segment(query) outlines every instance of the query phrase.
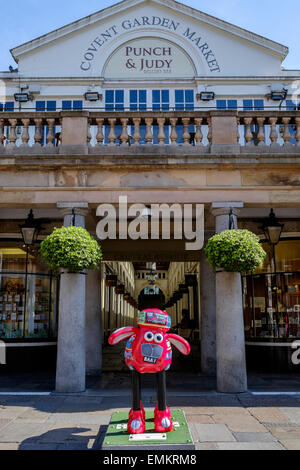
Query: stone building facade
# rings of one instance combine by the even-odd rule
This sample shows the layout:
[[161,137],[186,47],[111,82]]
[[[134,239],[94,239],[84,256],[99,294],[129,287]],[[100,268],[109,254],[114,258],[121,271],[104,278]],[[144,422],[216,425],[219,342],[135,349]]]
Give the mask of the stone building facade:
[[[233,215],[237,226],[250,229],[260,236],[269,255],[265,265],[253,276],[242,276],[244,321],[241,333],[249,369],[260,365],[266,370],[297,370],[297,364],[292,361],[293,344],[300,336],[300,197],[299,184],[300,140],[300,116],[296,96],[300,78],[300,70],[287,70],[281,65],[289,51],[285,46],[171,0],[126,0],[18,47],[11,51],[19,67],[16,71],[0,73],[0,336],[6,343],[11,361],[16,363],[30,351],[55,352],[59,327],[59,282],[39,259],[38,243],[57,226],[70,224],[75,214],[75,224],[84,226],[97,238],[98,205],[111,204],[115,207],[119,225],[119,199],[126,196],[128,205],[143,204],[147,210],[153,204],[197,205],[204,207],[204,242],[214,233],[229,227],[229,215]],[[85,291],[86,322],[81,332],[86,358],[81,374],[102,372],[102,348],[113,329],[133,322],[141,303],[155,301],[168,310],[175,325],[180,322],[182,310],[189,309],[193,342],[201,345],[201,371],[214,375],[217,366],[216,301],[221,288],[216,290],[216,275],[208,265],[202,250],[186,250],[187,239],[164,239],[161,228],[160,238],[101,240],[104,258],[100,271],[87,274]],[[284,228],[273,254],[260,227],[272,208]],[[23,223],[31,209],[42,225],[37,242],[26,250],[23,245],[19,225]],[[147,263],[156,263],[155,270],[147,268]],[[224,330],[230,345],[230,332]]]

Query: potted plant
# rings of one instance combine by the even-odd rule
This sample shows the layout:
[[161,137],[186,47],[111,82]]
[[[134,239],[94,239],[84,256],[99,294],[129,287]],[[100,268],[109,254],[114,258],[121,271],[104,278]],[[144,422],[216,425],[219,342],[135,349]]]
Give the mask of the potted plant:
[[86,269],[97,269],[102,258],[102,252],[100,247],[96,240],[90,235],[88,231],[80,227],[63,227],[59,228],[55,228],[53,232],[41,243],[41,247],[40,249],[42,257],[56,273],[61,268],[66,269],[70,273],[81,273]]
[[58,227],[42,242],[40,251],[43,258],[55,272],[60,272],[59,319],[57,350],[56,387],[57,393],[72,393],[83,392],[85,388],[86,362],[85,332],[86,320],[86,290],[90,288],[86,285],[85,270],[98,269],[102,256],[101,249],[96,240],[84,229],[80,227]]
[[226,230],[210,238],[204,250],[208,260],[213,269],[217,271],[222,271],[236,273],[241,273],[252,272],[265,261],[266,253],[259,241],[259,237],[248,230],[239,230]]

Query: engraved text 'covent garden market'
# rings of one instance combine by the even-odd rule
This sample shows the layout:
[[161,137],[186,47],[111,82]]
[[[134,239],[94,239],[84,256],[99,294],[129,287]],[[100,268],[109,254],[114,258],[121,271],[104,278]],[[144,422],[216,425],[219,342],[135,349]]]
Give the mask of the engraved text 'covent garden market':
[[[221,72],[220,67],[216,58],[208,43],[202,38],[201,34],[194,31],[190,27],[182,26],[180,23],[165,17],[153,16],[151,17],[145,16],[133,19],[134,20],[126,19],[119,25],[114,25],[109,27],[94,39],[84,54],[80,67],[84,71],[89,71],[96,56],[96,54],[103,45],[108,42],[123,31],[127,31],[136,28],[147,27],[159,27],[178,32],[184,37],[191,41],[201,52],[211,72]],[[144,69],[145,63],[141,64],[141,69]],[[169,68],[171,64],[164,64]]]

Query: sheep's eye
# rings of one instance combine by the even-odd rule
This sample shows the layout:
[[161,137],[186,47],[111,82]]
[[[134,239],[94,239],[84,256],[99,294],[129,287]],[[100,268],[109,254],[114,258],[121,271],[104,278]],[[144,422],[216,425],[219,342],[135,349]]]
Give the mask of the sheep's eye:
[[163,335],[159,333],[158,332],[155,336],[155,340],[157,343],[161,343],[163,340]]
[[150,342],[151,341],[154,339],[154,336],[152,332],[148,332],[146,333],[145,333],[144,337],[146,341]]

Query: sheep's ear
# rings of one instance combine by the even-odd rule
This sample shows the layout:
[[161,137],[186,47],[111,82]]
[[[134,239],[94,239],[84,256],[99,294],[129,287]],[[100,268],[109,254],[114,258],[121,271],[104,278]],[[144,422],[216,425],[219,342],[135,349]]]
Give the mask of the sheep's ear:
[[180,336],[173,334],[167,334],[167,340],[173,345],[184,355],[188,355],[190,352],[190,345],[185,339]]
[[110,345],[115,345],[124,340],[130,337],[137,332],[135,327],[123,327],[125,328],[121,328],[112,333],[109,338],[108,341]]

